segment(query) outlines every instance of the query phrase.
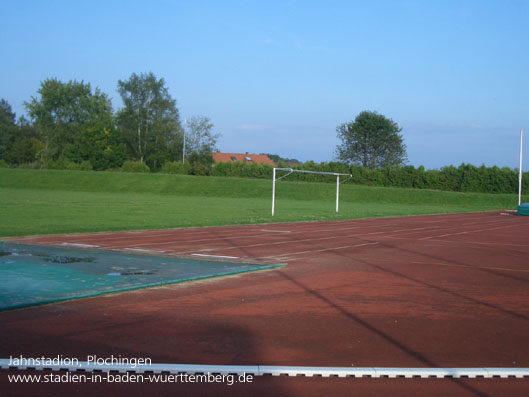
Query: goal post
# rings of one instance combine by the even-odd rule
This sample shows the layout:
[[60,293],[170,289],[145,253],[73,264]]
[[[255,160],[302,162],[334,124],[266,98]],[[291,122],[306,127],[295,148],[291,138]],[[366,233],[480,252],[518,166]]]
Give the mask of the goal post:
[[[338,173],[313,171],[292,169],[293,168],[273,168],[273,175],[272,198],[272,216],[274,216],[275,210],[275,198],[276,182],[284,178],[293,173],[304,173],[308,174],[329,175],[336,177],[336,214],[339,210],[339,186],[343,183],[352,178],[351,174]],[[283,171],[288,173],[276,179],[277,171]],[[340,181],[340,176],[346,176],[349,178]]]

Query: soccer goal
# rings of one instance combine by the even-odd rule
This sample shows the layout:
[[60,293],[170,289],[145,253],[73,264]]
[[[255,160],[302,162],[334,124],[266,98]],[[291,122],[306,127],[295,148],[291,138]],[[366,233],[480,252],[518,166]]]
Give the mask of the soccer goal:
[[[284,178],[293,173],[301,173],[312,174],[325,175],[336,176],[336,214],[339,210],[339,185],[347,181],[352,178],[351,174],[336,173],[328,172],[323,172],[303,170],[299,170],[290,168],[273,168],[273,176],[272,199],[272,216],[274,216],[275,208],[275,198],[276,182]],[[288,172],[276,179],[277,171]],[[340,181],[340,176],[345,176],[349,178]]]

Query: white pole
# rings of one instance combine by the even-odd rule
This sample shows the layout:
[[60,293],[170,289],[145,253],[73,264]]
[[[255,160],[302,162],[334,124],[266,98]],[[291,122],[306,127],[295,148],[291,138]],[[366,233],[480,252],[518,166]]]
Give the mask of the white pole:
[[182,162],[184,165],[185,159],[185,129],[187,124],[186,123],[186,118],[184,121],[183,138],[183,151]]
[[523,130],[521,130],[520,133],[520,154],[519,173],[519,198],[518,205],[521,205],[522,185],[522,158],[523,134]]
[[273,181],[272,198],[272,216],[274,216],[275,198],[275,193],[276,175],[276,168],[273,168]]
[[341,176],[337,175],[336,193],[336,213],[338,213],[339,209],[339,183],[340,177]]

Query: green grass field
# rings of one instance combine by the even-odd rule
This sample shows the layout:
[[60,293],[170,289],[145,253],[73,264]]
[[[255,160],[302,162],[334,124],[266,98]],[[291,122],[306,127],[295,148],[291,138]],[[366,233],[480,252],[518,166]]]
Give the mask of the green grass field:
[[283,179],[277,184],[276,216],[271,218],[271,181],[239,178],[201,177],[154,174],[8,169],[0,169],[0,236],[19,236],[23,235],[203,226],[296,221],[324,220],[484,211],[516,208],[517,195],[440,192],[436,191],[372,187],[344,184],[340,187],[340,213],[335,215],[335,184],[292,182]]

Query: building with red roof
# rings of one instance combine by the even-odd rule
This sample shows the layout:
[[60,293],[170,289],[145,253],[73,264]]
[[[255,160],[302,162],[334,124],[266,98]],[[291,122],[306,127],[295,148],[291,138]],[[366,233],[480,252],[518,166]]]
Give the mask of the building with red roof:
[[236,162],[236,161],[249,163],[262,164],[267,164],[271,166],[277,166],[267,155],[259,154],[261,155],[245,153],[244,154],[238,153],[225,153],[217,152],[212,154],[215,164],[222,162]]

